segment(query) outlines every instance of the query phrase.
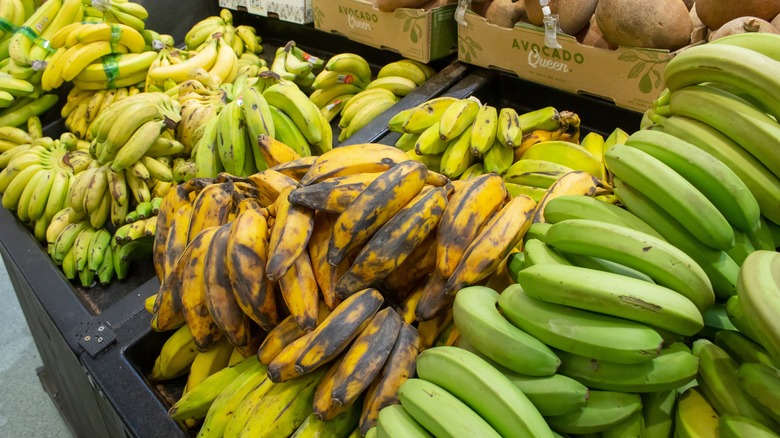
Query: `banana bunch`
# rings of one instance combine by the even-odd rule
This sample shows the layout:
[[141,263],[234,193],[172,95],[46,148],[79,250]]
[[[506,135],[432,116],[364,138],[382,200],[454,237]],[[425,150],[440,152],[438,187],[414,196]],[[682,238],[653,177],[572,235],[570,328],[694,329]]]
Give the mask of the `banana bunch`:
[[381,68],[377,75],[376,79],[367,84],[366,89],[382,88],[392,92],[396,96],[401,97],[405,96],[436,74],[435,70],[426,64],[416,61],[408,59],[402,59],[402,60],[390,63]]
[[53,218],[45,234],[50,256],[61,269],[68,280],[78,280],[82,287],[88,288],[94,285],[97,281],[104,285],[109,283],[114,276],[113,259],[111,244],[111,234],[105,229],[91,227],[88,220],[68,207],[58,212]]
[[109,23],[125,25],[141,32],[145,29],[145,22],[149,16],[148,12],[141,4],[132,2],[127,0],[107,0],[99,2],[91,2],[89,6],[84,6],[84,14],[89,17],[101,19]]
[[325,61],[304,51],[298,47],[294,41],[290,41],[284,46],[278,48],[270,67],[270,71],[274,72],[282,79],[295,83],[305,91],[311,89],[316,79],[315,70],[320,71],[325,65]]
[[87,139],[91,141],[91,152],[96,158],[99,164],[104,165],[110,163],[110,167],[115,173],[132,167],[144,157],[154,158],[171,156],[182,152],[183,146],[170,136],[181,118],[181,107],[179,103],[163,93],[152,92],[133,95],[113,103],[96,117],[90,126]]
[[68,131],[74,134],[80,139],[85,139],[92,123],[101,113],[107,110],[110,105],[127,97],[135,95],[140,92],[139,88],[135,86],[114,89],[94,90],[85,90],[75,87],[68,94],[66,103],[61,110],[60,114],[65,120],[65,126]]
[[184,146],[183,154],[191,154],[194,147],[199,141],[206,129],[208,122],[215,119],[228,100],[228,95],[224,89],[210,86],[195,79],[189,79],[178,85],[178,100],[181,105],[181,120],[176,129],[176,136]]
[[[772,146],[780,137],[780,125],[777,121],[780,109],[775,90],[780,86],[776,80],[780,67],[780,59],[774,49],[780,41],[777,35],[735,35],[720,39],[715,43],[695,50],[671,64],[672,69],[663,73],[668,89],[660,95],[645,115],[642,126],[672,135],[712,155],[723,163],[744,182],[757,201],[764,221],[780,225],[780,160]],[[734,67],[749,64],[748,68]],[[714,69],[718,70],[716,81]]]
[[311,85],[314,91],[310,96],[311,101],[326,115],[326,119],[330,121],[343,111],[344,107],[351,98],[365,89],[372,77],[370,66],[365,59],[356,54],[339,54],[332,57],[325,66],[324,70],[319,73]]
[[146,51],[146,42],[141,32],[130,26],[105,22],[83,22],[77,21],[63,27],[53,35],[49,45],[57,51],[45,58],[47,63],[41,79],[41,86],[45,92],[59,87],[65,82],[73,82],[78,88],[94,90],[128,87],[143,82],[147,71],[158,54],[153,51]]
[[584,170],[601,179],[605,177],[600,153],[596,157],[579,144],[579,116],[567,111],[559,112],[553,106],[521,114],[510,108],[497,109],[489,105],[483,105],[475,98],[459,99],[446,96],[432,99],[414,108],[397,113],[388,123],[389,130],[403,134],[396,143],[397,147],[407,152],[410,158],[418,160],[452,178],[464,179],[487,172],[504,175],[506,183],[516,192],[530,195],[538,200],[534,193],[542,193],[546,189],[562,175],[573,170]]
[[199,49],[186,52],[165,48],[158,53],[145,75],[147,91],[167,91],[188,79],[193,79],[193,75],[198,74],[201,70],[205,70],[211,81],[216,86],[225,83],[231,83],[236,77],[239,68],[238,55],[234,48],[228,43],[225,35],[218,32],[208,39]]
[[9,59],[5,67],[7,72],[19,79],[27,80],[34,85],[40,85],[47,64],[44,60],[51,57],[55,50],[49,45],[55,34],[72,23],[81,21],[83,16],[83,8],[81,0],[55,0],[41,4],[12,35],[7,41],[1,44],[0,53],[4,59]]
[[213,177],[224,170],[231,175],[248,176],[275,165],[311,156],[315,152],[322,153],[331,149],[332,134],[330,125],[319,110],[294,83],[283,81],[269,86],[262,92],[258,86],[251,86],[242,79],[233,84],[231,91],[236,100],[226,104],[204,125],[197,144],[192,149],[198,177]]
[[259,54],[263,52],[262,42],[262,38],[256,34],[256,29],[250,26],[243,25],[234,27],[232,13],[227,9],[222,9],[219,16],[211,16],[195,24],[185,36],[185,43],[188,50],[195,51],[199,51],[208,45],[213,35],[217,33],[221,34],[228,46],[232,47],[236,55],[239,56],[246,52],[254,54]]
[[[15,212],[21,221],[31,227],[36,238],[40,241],[46,240],[46,230],[58,212],[66,206],[69,187],[73,181],[75,173],[80,172],[88,166],[90,161],[89,155],[84,151],[75,150],[76,142],[72,135],[63,135],[61,139],[54,140],[48,137],[38,137],[25,144],[20,144],[9,149],[0,156],[0,161],[5,169],[0,174],[0,190],[4,207]],[[22,132],[3,127],[0,134],[6,138],[17,137],[19,141],[25,140]]]
[[244,76],[251,78],[258,77],[263,72],[268,70],[266,61],[255,54],[250,52],[245,52],[239,56],[238,63],[237,77]]

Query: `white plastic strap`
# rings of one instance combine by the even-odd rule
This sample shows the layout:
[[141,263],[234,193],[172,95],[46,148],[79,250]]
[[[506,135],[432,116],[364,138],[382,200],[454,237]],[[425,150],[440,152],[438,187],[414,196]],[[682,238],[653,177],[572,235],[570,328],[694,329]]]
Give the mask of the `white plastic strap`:
[[550,48],[554,48],[558,49],[563,47],[557,42],[557,32],[560,31],[558,18],[558,14],[552,14],[549,5],[549,0],[539,0],[540,5],[544,16],[543,19],[543,24],[545,35],[545,45]]
[[459,0],[458,4],[459,3],[454,15],[454,18],[457,23],[463,26],[467,26],[467,23],[465,19],[465,13],[471,6],[472,0]]

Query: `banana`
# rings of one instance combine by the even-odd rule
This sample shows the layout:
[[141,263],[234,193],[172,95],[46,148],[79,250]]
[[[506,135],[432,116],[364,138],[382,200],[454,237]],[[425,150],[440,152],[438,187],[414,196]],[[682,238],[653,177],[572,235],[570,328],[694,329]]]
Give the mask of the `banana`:
[[[450,142],[441,158],[440,169],[441,173],[449,178],[454,179],[462,175],[472,163],[474,157],[469,150],[473,129],[469,126],[455,139]],[[410,134],[404,134],[405,136]]]
[[370,183],[383,173],[360,173],[358,174],[332,178],[315,184],[295,188],[289,195],[290,203],[307,207],[315,210],[338,214],[344,211]]
[[448,106],[444,111],[439,121],[439,136],[442,141],[448,142],[456,138],[470,126],[472,126],[480,109],[480,105],[477,101],[470,99],[461,99]]
[[269,107],[276,136],[279,141],[294,151],[299,155],[311,155],[310,148],[310,144],[300,129],[296,125],[294,121],[286,114],[274,106]]
[[737,379],[750,400],[765,413],[769,415],[776,421],[780,421],[780,410],[776,404],[778,397],[777,391],[780,380],[777,369],[767,365],[758,363],[744,363],[739,368],[737,372]]
[[721,415],[733,414],[751,418],[773,428],[778,427],[776,423],[753,402],[748,394],[747,389],[740,384],[737,377],[738,365],[727,353],[706,339],[698,339],[693,344],[693,354],[699,358],[699,372],[697,380],[703,393]]
[[[265,134],[261,134],[257,139],[258,147],[261,157],[266,166],[275,166],[297,160],[302,158],[301,154],[296,150],[280,141],[276,140]],[[308,147],[300,152],[307,156],[311,155]]]
[[220,160],[228,174],[242,176],[246,157],[246,126],[243,116],[243,112],[236,102],[234,101],[223,108],[219,115],[217,141],[217,148]]
[[600,221],[604,223],[625,227],[650,235],[659,239],[664,239],[656,230],[633,214],[624,209],[588,196],[560,196],[549,201],[544,211],[545,222],[553,224],[571,219],[586,219]]
[[[556,265],[537,265],[525,269],[517,274],[518,282],[529,296],[549,302],[593,311],[653,325],[682,335],[691,335],[699,331],[704,325],[701,314],[690,300],[667,288],[629,277],[574,266]],[[551,272],[555,272],[554,284],[549,281]]]
[[485,153],[483,158],[484,170],[487,172],[491,172],[499,174],[504,174],[511,167],[514,158],[512,149],[503,145],[499,142],[495,142],[491,148]]
[[531,224],[530,218],[537,204],[530,198],[523,195],[512,199],[490,219],[466,250],[461,260],[444,286],[444,292],[452,296],[465,286],[475,284],[493,273],[509,252],[514,247],[520,242],[525,232]]
[[376,144],[360,144],[340,147],[323,154],[315,160],[300,181],[301,185],[305,186],[322,181],[329,178],[367,172],[383,172],[408,159],[405,153],[391,146]]
[[[673,92],[672,96],[685,87],[706,82],[717,82],[736,87],[755,99],[768,109],[770,113],[776,116],[780,115],[780,106],[772,94],[778,85],[774,82],[771,73],[776,61],[756,51],[733,45],[727,44],[703,48],[699,48],[676,62],[670,64],[670,70],[664,74],[667,88]],[[750,67],[734,72],[730,71],[730,65],[734,65],[737,60],[750,63]]]
[[350,265],[348,260],[343,261],[336,268],[327,263],[327,250],[333,228],[335,218],[324,212],[315,213],[313,230],[307,248],[315,278],[322,296],[322,300],[327,308],[331,310],[335,309],[341,301],[336,294],[335,288],[336,282],[346,271]]
[[304,374],[298,371],[295,366],[295,360],[301,353],[306,346],[311,336],[311,331],[307,333],[284,347],[268,366],[268,377],[275,383],[286,382],[297,378]]
[[332,403],[338,406],[348,406],[352,405],[380,372],[395,343],[402,324],[400,317],[392,308],[386,308],[376,314],[355,339],[349,349],[345,352],[338,368],[333,376],[333,386],[331,392]]
[[93,237],[96,233],[96,230],[92,228],[87,228],[79,234],[74,242],[73,247],[76,249],[74,254],[76,265],[76,269],[79,271],[84,271],[87,267],[90,243]]
[[287,188],[282,191],[277,199],[276,206],[276,225],[272,229],[269,241],[268,258],[268,263],[266,267],[266,275],[271,281],[275,281],[283,277],[297,259],[305,250],[313,229],[314,217],[314,211],[303,206],[291,204],[288,197],[293,188]]
[[93,271],[98,271],[98,270],[106,256],[106,250],[110,247],[111,233],[104,229],[100,229],[94,233],[88,245],[87,264],[87,268]]
[[350,251],[366,242],[373,234],[416,196],[422,190],[428,170],[420,163],[412,161],[402,163],[387,171],[372,182],[366,188],[339,216],[335,224],[328,251],[328,262],[332,265],[338,265]]
[[442,187],[423,192],[410,202],[374,234],[359,253],[350,268],[338,280],[336,284],[336,293],[341,297],[346,297],[366,287],[375,281],[383,279],[406,259],[416,247],[420,245],[437,226],[447,205],[447,189]]
[[595,157],[586,149],[579,145],[565,141],[557,140],[553,141],[545,141],[535,144],[527,149],[522,155],[522,159],[548,160],[575,170],[580,170],[585,171],[601,179],[604,179],[603,165],[599,158]]
[[740,303],[741,301],[739,296],[736,295],[729,298],[728,299],[725,307],[729,322],[741,333],[755,342],[758,343],[760,338],[759,334],[751,320],[745,312],[744,308]]
[[519,147],[522,141],[523,133],[522,127],[520,124],[519,117],[516,111],[511,108],[502,108],[498,114],[496,138],[500,143],[506,147],[511,148]]
[[[392,405],[383,409],[379,414],[379,418],[375,426],[370,429],[366,430],[365,436],[368,436],[369,431],[375,431],[377,436],[400,436],[412,438],[425,438],[433,436],[408,414],[402,406],[398,405]],[[356,436],[360,436],[359,432]]]
[[321,436],[345,436],[354,429],[358,419],[359,411],[356,405],[354,405],[330,421],[320,421],[314,413],[310,414],[294,433],[291,438],[301,438]]
[[[245,398],[248,398],[249,394],[259,394],[264,395],[271,385],[265,373],[267,368],[253,359],[248,359],[238,363],[241,364],[248,363],[247,369],[237,376],[228,384],[222,386],[221,391],[213,401],[209,408],[198,436],[222,436],[234,413]],[[168,412],[173,419],[176,413],[173,408]]]
[[574,171],[563,175],[547,190],[538,204],[533,216],[533,222],[543,222],[545,208],[548,202],[560,196],[570,195],[591,196],[597,196],[603,193],[608,186],[603,181],[584,171]]
[[487,105],[482,105],[479,109],[474,121],[470,139],[470,150],[474,156],[480,156],[486,153],[492,147],[496,140],[498,119],[498,112],[495,107]]
[[663,350],[660,355],[648,361],[632,364],[621,364],[593,359],[588,357],[560,351],[555,352],[563,360],[559,372],[584,384],[590,388],[626,392],[655,392],[675,389],[686,384],[696,378],[699,362],[697,358],[687,351]]
[[672,433],[678,393],[677,389],[672,390],[641,394],[642,400],[642,411],[644,430],[645,435],[649,437],[668,437]]
[[737,289],[740,305],[744,310],[745,314],[749,315],[750,325],[754,330],[759,342],[770,354],[776,360],[780,360],[780,333],[776,321],[779,309],[776,301],[780,293],[780,282],[776,277],[780,263],[780,258],[776,251],[756,251],[747,257],[740,270],[737,285]]
[[243,311],[234,295],[227,264],[227,260],[230,255],[227,251],[232,224],[225,224],[214,237],[203,262],[205,289],[205,301],[206,307],[214,322],[227,340],[234,346],[240,348],[248,346],[250,342],[250,321],[248,317]]
[[744,335],[735,330],[719,330],[714,337],[716,345],[722,349],[740,364],[747,362],[750,363],[761,363],[772,367],[776,367],[776,363],[764,348]]
[[198,352],[195,347],[194,340],[188,326],[183,326],[174,332],[166,341],[163,345],[159,355],[154,364],[151,374],[152,379],[158,381],[171,379],[188,372],[191,364]]
[[381,372],[374,382],[367,391],[360,418],[360,431],[366,431],[375,426],[383,410],[387,407],[399,403],[397,396],[397,390],[405,381],[414,376],[419,338],[417,330],[413,327],[404,323],[400,328],[398,335]]
[[760,208],[755,198],[742,180],[726,165],[708,153],[690,144],[671,135],[656,131],[646,130],[632,134],[625,144],[637,148],[657,158],[681,175],[703,193],[734,227],[746,233],[753,233],[759,227]]
[[673,216],[645,196],[619,180],[615,179],[615,193],[629,211],[659,231],[667,241],[682,250],[697,262],[707,274],[715,292],[720,298],[727,298],[736,294],[736,286],[739,267],[725,252],[715,250],[703,244],[691,234],[685,230]]
[[575,254],[608,260],[637,270],[649,276],[658,284],[678,292],[692,301],[702,313],[711,307],[715,299],[711,284],[704,271],[688,255],[665,241],[630,228],[584,219],[572,219],[555,224],[545,233],[545,243],[565,254]]
[[399,389],[399,399],[404,410],[426,429],[436,436],[461,436],[499,437],[500,435],[483,419],[478,414],[457,398],[437,385],[422,379],[408,379]]
[[295,369],[300,374],[306,374],[328,362],[347,348],[349,344],[362,330],[368,324],[383,302],[381,294],[375,289],[370,288],[354,294],[345,300],[320,324],[311,333],[301,353],[295,361]]
[[298,327],[293,317],[289,316],[283,320],[270,331],[258,350],[258,358],[262,364],[270,364],[279,354],[283,349],[301,337],[306,333]]
[[61,264],[66,254],[70,252],[74,245],[76,239],[80,233],[89,227],[89,223],[85,221],[71,223],[62,230],[53,243],[51,255],[54,261]]
[[284,301],[299,327],[307,332],[313,330],[317,324],[318,302],[319,298],[318,287],[310,260],[304,244],[303,251],[294,262],[291,268],[279,280],[282,296]]
[[653,199],[680,222],[687,230],[703,243],[714,248],[724,250],[730,249],[734,243],[734,235],[733,230],[719,210],[695,187],[672,169],[659,160],[640,150],[626,146],[616,145],[605,154],[607,166],[614,176],[644,194],[652,194]]
[[[413,292],[409,285],[413,285],[417,283],[425,276],[432,273],[435,267],[436,251],[436,232],[431,232],[426,240],[416,247],[408,257],[384,279],[383,284],[386,290],[391,293],[395,294],[397,301],[402,301]],[[415,313],[416,303],[409,310],[409,315],[411,322],[416,319]],[[422,297],[422,288],[420,288],[418,298]]]
[[569,414],[546,418],[551,428],[557,432],[583,434],[603,432],[615,426],[638,412],[641,412],[641,398],[636,394],[630,394],[606,391],[591,391],[588,404],[579,410]]
[[188,238],[188,242],[192,241],[198,233],[207,228],[215,226],[220,226],[226,223],[229,212],[233,209],[234,203],[232,195],[235,189],[235,187],[231,180],[218,184],[212,184],[204,188],[199,192],[192,205],[193,214],[189,223]]
[[208,71],[213,67],[216,62],[218,53],[218,40],[213,39],[199,52],[182,63],[165,66],[161,66],[154,68],[150,68],[148,72],[148,78],[154,81],[161,82],[169,78],[178,83],[184,82],[190,73],[198,68],[202,68]]
[[397,76],[404,77],[414,82],[418,86],[422,85],[428,78],[428,76],[422,67],[408,60],[399,60],[401,61],[392,62],[387,64],[381,68],[377,75],[377,78],[382,78],[392,76]]
[[430,100],[410,110],[410,112],[402,116],[400,113],[389,122],[388,126],[393,130],[410,134],[420,134],[433,125],[440,121],[447,108],[454,103],[460,100],[452,97],[439,97]]
[[[345,140],[353,135],[393,106],[398,100],[394,97],[387,97],[382,96],[373,99],[365,104],[356,115],[349,120],[347,127],[340,133],[339,140],[341,141]],[[340,123],[347,123],[343,117]]]
[[675,420],[675,433],[682,438],[704,437],[713,438],[718,437],[718,430],[719,416],[706,397],[703,396],[700,389],[692,387],[685,390],[681,396],[676,409]]
[[508,168],[503,176],[504,180],[509,183],[517,184],[546,189],[550,187],[558,178],[574,170],[569,167],[549,161],[532,159],[522,159],[517,161]]
[[231,367],[226,367],[208,376],[199,384],[182,395],[182,398],[177,401],[169,410],[169,416],[173,419],[177,420],[194,419],[200,419],[205,418],[212,404],[224,390],[226,386],[231,384],[245,374],[250,375],[257,371],[264,370],[264,366],[258,362],[253,357],[242,361]]
[[[642,363],[653,359],[660,353],[663,340],[653,329],[644,325],[600,314],[548,303],[528,297],[519,285],[512,285],[504,291],[498,301],[499,307],[506,318],[514,325],[552,347],[576,354],[590,357],[594,359],[627,364]],[[563,318],[569,321],[565,333],[558,330],[555,322]]]
[[111,170],[118,172],[131,166],[144,156],[151,146],[160,136],[163,131],[166,127],[166,121],[147,121],[133,133],[125,144],[118,150],[114,159],[111,165]]
[[387,76],[375,79],[366,85],[366,90],[370,90],[380,88],[382,88],[392,92],[396,96],[402,97],[409,94],[417,88],[417,84],[413,81],[405,77],[399,76]]
[[275,129],[270,108],[268,103],[259,90],[253,87],[249,87],[244,92],[242,97],[243,101],[244,119],[246,120],[250,143],[253,148],[253,156],[255,160],[255,166],[258,171],[264,170],[268,165],[263,162],[257,142],[258,136],[262,134],[266,134],[272,138],[275,138]]
[[463,289],[456,295],[453,307],[453,316],[456,326],[464,339],[492,360],[513,371],[530,376],[545,376],[554,374],[561,363],[554,353],[540,341],[509,323],[498,311],[495,305],[498,300],[498,294],[489,288],[475,286]]
[[719,418],[718,429],[719,436],[726,438],[733,438],[745,436],[770,438],[778,436],[771,429],[761,423],[749,418],[730,414],[726,414]]
[[277,384],[265,395],[255,408],[251,416],[247,422],[241,434],[243,436],[272,437],[283,437],[290,436],[305,420],[311,412],[311,406],[315,390],[321,378],[323,373],[321,371],[311,373],[290,381]]
[[206,256],[210,246],[218,231],[223,230],[229,230],[229,228],[211,227],[205,229],[194,237],[182,255],[176,269],[181,269],[180,292],[181,307],[186,321],[192,332],[198,351],[205,351],[217,341],[221,333],[209,313],[206,304],[205,275],[203,261]]
[[276,310],[276,303],[272,283],[265,278],[264,268],[267,257],[267,223],[264,217],[256,210],[248,210],[238,216],[232,224],[227,246],[227,269],[233,293],[238,304],[245,314],[258,324],[264,330],[269,331],[279,323],[279,316]]
[[368,84],[371,80],[371,72],[369,64],[361,56],[350,53],[342,53],[334,56],[329,59],[325,66],[325,71],[334,71],[340,73],[351,73],[357,76],[362,83]]
[[[454,347],[438,347],[423,351],[417,361],[417,371],[419,378],[434,383],[457,397],[464,402],[483,418],[499,433],[503,436],[518,434],[526,434],[530,436],[553,436],[544,419],[528,398],[502,374],[478,356],[465,350]],[[492,396],[486,396],[487,392],[492,392]]]
[[533,377],[520,375],[507,370],[501,370],[515,387],[520,389],[534,405],[540,413],[546,417],[569,414],[578,410],[586,405],[589,395],[589,391],[587,387],[573,379],[559,374],[541,377]]
[[319,108],[310,101],[305,94],[295,86],[280,83],[271,86],[264,91],[263,96],[269,104],[285,112],[294,122],[304,135],[310,144],[319,144],[323,138],[323,129],[321,121]]

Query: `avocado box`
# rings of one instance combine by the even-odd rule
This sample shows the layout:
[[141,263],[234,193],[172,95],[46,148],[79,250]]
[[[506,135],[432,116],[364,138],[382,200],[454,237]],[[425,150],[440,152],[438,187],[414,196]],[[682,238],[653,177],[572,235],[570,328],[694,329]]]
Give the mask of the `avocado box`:
[[[610,101],[621,107],[642,112],[649,108],[651,103],[664,88],[663,73],[668,63],[677,52],[663,50],[626,47],[609,50],[582,45],[572,36],[558,33],[557,39],[561,49],[546,47],[544,29],[520,21],[514,28],[504,28],[489,23],[486,19],[469,9],[465,14],[463,22],[458,24],[458,60],[479,66],[513,73],[524,79],[575,93],[589,95]],[[695,44],[704,40],[705,29],[694,29],[691,41]]]
[[315,27],[320,30],[343,35],[352,40],[373,47],[394,51],[405,57],[426,63],[446,56],[457,51],[457,26],[453,18],[456,7],[454,4],[428,10],[407,8],[400,8],[392,12],[383,12],[374,8],[370,2],[354,0],[313,0],[314,18]]
[[251,14],[262,16],[269,16],[276,17],[283,21],[291,22],[301,24],[308,24],[314,21],[312,10],[312,0],[244,0],[247,5],[247,11]]

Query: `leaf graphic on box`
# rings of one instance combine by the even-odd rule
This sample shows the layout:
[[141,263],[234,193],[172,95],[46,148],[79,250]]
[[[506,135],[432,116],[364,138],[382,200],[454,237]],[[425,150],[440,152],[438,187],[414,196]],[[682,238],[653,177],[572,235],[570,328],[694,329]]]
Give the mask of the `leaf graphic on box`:
[[412,24],[412,20],[411,18],[407,18],[404,22],[403,32],[408,32],[410,29]]
[[396,18],[402,19],[408,17],[407,13],[402,9],[400,9],[396,11]]
[[635,64],[630,71],[627,77],[630,79],[631,78],[635,78],[639,76],[646,66],[646,62],[642,61],[640,61]]
[[418,41],[417,26],[413,26],[411,32],[410,36],[411,40],[413,43],[417,43]]
[[639,88],[642,93],[647,94],[651,92],[653,88],[652,82],[649,73],[645,73],[640,80],[639,84]]
[[482,47],[477,41],[470,38],[469,38],[471,41],[471,47],[480,51],[484,50],[483,49]]
[[648,56],[647,57],[653,60],[660,60],[660,58],[658,52],[654,51],[648,51],[644,53]]
[[662,78],[662,76],[655,70],[653,69],[649,70],[653,73],[656,79],[655,82],[654,87],[657,88],[661,87],[663,83]]
[[626,52],[621,54],[618,58],[618,60],[628,62],[633,62],[638,60],[639,58],[636,52],[632,51],[628,51]]

